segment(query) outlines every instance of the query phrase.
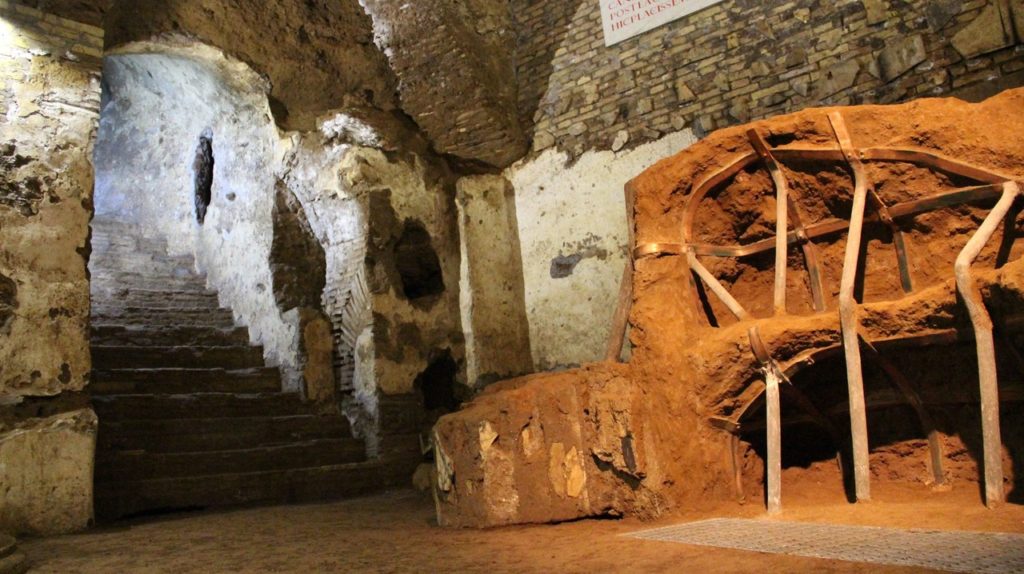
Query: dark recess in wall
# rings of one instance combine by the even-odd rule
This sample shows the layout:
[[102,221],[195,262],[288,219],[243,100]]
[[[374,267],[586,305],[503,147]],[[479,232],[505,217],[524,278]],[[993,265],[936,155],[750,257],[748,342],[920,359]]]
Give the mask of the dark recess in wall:
[[211,202],[214,162],[212,146],[212,130],[206,129],[200,136],[193,165],[194,179],[194,198],[197,222],[201,225],[204,223],[207,210]]
[[423,224],[414,220],[405,220],[402,233],[394,248],[395,265],[400,276],[404,295],[411,301],[418,301],[445,292],[445,287],[439,258],[432,245],[431,236]]
[[422,394],[424,407],[427,412],[442,410],[446,412],[453,412],[458,409],[461,402],[456,395],[456,391],[458,366],[449,349],[445,350],[431,362],[428,366],[414,381],[415,388]]

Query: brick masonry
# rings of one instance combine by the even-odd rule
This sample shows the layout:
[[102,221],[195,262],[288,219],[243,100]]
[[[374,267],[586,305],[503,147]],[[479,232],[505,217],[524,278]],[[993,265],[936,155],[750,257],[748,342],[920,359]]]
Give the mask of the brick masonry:
[[[85,68],[100,71],[102,64],[104,33],[101,28],[43,12],[32,7],[5,0],[0,0],[0,17],[17,30],[11,37],[14,47],[35,52],[44,52],[68,62],[79,63]],[[98,111],[98,101],[94,110]]]
[[534,152],[556,145],[576,156],[588,149],[632,146],[690,126],[699,135],[714,129],[813,106],[900,102],[916,98],[954,95],[977,101],[1002,89],[1024,85],[1024,2],[1017,0],[800,0],[781,2],[730,0],[606,49],[596,0],[553,2],[542,0],[512,0],[512,10],[519,33],[517,59],[520,116],[533,135]]

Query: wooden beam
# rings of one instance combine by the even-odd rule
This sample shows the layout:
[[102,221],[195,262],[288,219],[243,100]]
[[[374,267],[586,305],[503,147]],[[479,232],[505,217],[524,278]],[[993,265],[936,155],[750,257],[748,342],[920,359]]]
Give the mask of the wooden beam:
[[857,303],[854,296],[862,238],[863,223],[869,188],[866,171],[853,146],[842,116],[839,112],[832,112],[829,117],[842,151],[854,173],[855,187],[839,297],[842,334],[846,365],[852,441],[852,453],[856,500],[861,501],[870,501],[869,447],[861,360],[858,337]]
[[779,385],[781,381],[779,376],[775,369],[766,369],[766,388],[767,462],[767,510],[769,514],[777,514],[781,512],[781,476],[782,472],[781,455],[781,410]]
[[942,485],[946,483],[945,474],[943,468],[944,455],[936,424],[930,415],[913,383],[890,361],[879,352],[867,339],[862,337],[865,348],[886,374],[895,387],[900,391],[906,401],[915,411],[923,430],[928,437],[930,458],[934,485]]
[[605,360],[613,362],[620,362],[633,302],[633,284],[635,269],[632,253],[635,247],[635,200],[636,194],[631,181],[625,185],[625,198],[627,221],[627,232],[628,254],[626,263],[621,280],[616,312],[613,318],[612,328],[606,349]]
[[1003,478],[998,379],[992,320],[984,304],[983,296],[972,275],[971,268],[976,258],[1004,220],[1020,193],[1018,185],[1013,182],[1006,182],[1002,197],[958,256],[955,265],[957,286],[969,314],[975,334],[978,364],[981,405],[986,505],[993,507],[1005,501]]

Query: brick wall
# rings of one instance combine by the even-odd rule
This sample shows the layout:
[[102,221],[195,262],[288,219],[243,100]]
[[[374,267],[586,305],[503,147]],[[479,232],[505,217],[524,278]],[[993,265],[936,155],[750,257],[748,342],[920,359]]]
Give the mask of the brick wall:
[[[84,67],[98,71],[102,64],[104,33],[102,29],[92,25],[78,22],[43,12],[35,8],[6,0],[0,0],[0,17],[17,31],[11,35],[10,40],[15,48],[48,53],[67,62],[78,63]],[[95,109],[99,108],[97,99]]]
[[517,63],[520,86],[519,103],[523,123],[533,131],[535,152],[556,145],[578,156],[586,149],[631,146],[689,126],[700,134],[712,129],[816,105],[829,104],[891,103],[920,97],[954,95],[977,100],[1005,88],[1024,85],[1024,0],[799,0],[789,1],[729,0],[612,47],[605,48],[597,0],[512,0],[511,5],[519,33]]

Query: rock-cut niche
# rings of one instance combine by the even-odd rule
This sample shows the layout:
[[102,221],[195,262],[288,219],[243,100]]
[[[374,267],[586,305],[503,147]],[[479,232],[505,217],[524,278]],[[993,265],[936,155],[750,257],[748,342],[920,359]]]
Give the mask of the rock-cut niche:
[[197,221],[201,226],[204,222],[207,210],[211,202],[214,166],[214,159],[212,145],[213,134],[211,128],[206,128],[199,137],[199,142],[197,146],[193,165],[194,181],[194,192],[195,212]]

